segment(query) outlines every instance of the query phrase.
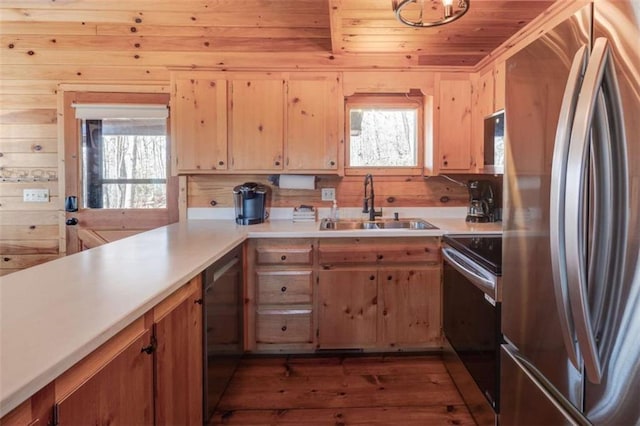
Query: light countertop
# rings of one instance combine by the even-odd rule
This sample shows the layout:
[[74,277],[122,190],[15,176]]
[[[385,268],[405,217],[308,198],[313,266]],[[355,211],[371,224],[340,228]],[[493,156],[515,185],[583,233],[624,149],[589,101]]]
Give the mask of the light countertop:
[[429,220],[440,230],[319,231],[319,222],[292,222],[288,220],[274,220],[260,225],[240,226],[228,220],[191,220],[163,227],[14,273],[0,278],[0,417],[6,414],[127,326],[233,248],[248,238],[341,237],[357,237],[439,236],[445,233],[501,233],[501,223],[487,224],[468,224],[462,219],[438,218]]

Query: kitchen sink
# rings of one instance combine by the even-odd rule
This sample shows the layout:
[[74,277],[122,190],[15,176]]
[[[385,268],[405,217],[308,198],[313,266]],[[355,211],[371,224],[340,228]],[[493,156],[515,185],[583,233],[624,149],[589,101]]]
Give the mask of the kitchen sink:
[[384,220],[368,221],[353,219],[355,220],[338,220],[336,221],[326,218],[321,220],[320,230],[385,230],[394,229],[421,230],[438,229],[437,227],[426,221],[421,219],[404,219],[396,220],[392,219]]

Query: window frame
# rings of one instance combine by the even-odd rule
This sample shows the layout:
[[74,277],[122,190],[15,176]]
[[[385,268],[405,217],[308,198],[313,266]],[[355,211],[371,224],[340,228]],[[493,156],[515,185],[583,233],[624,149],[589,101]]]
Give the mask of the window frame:
[[[345,175],[360,176],[370,173],[392,176],[414,176],[423,175],[425,151],[425,98],[423,94],[403,93],[364,94],[358,93],[345,98]],[[413,166],[350,166],[351,142],[351,108],[373,107],[395,109],[416,109],[417,117],[416,130],[417,134],[416,147],[417,164]]]

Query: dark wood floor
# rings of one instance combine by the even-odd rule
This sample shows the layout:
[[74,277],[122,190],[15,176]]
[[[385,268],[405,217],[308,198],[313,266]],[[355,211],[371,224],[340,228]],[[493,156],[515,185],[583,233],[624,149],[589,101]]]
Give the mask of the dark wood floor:
[[412,356],[395,355],[387,356],[312,357],[245,358],[236,371],[220,402],[212,424],[217,425],[410,425],[475,425],[472,418],[438,355]]

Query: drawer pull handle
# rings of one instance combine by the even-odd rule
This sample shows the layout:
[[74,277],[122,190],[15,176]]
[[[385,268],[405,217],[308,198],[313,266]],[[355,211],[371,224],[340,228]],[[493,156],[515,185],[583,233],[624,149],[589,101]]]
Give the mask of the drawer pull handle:
[[285,261],[287,257],[285,256],[287,255],[282,255],[281,258],[282,261]]
[[391,275],[387,277],[387,280],[391,281],[393,278]]
[[375,276],[373,275],[372,275],[368,278],[373,281],[374,279],[375,281]]
[[284,293],[286,290],[287,292],[287,288],[283,286],[280,290],[280,291]]
[[283,332],[287,330],[287,326],[285,325],[286,326],[282,326],[281,329]]

